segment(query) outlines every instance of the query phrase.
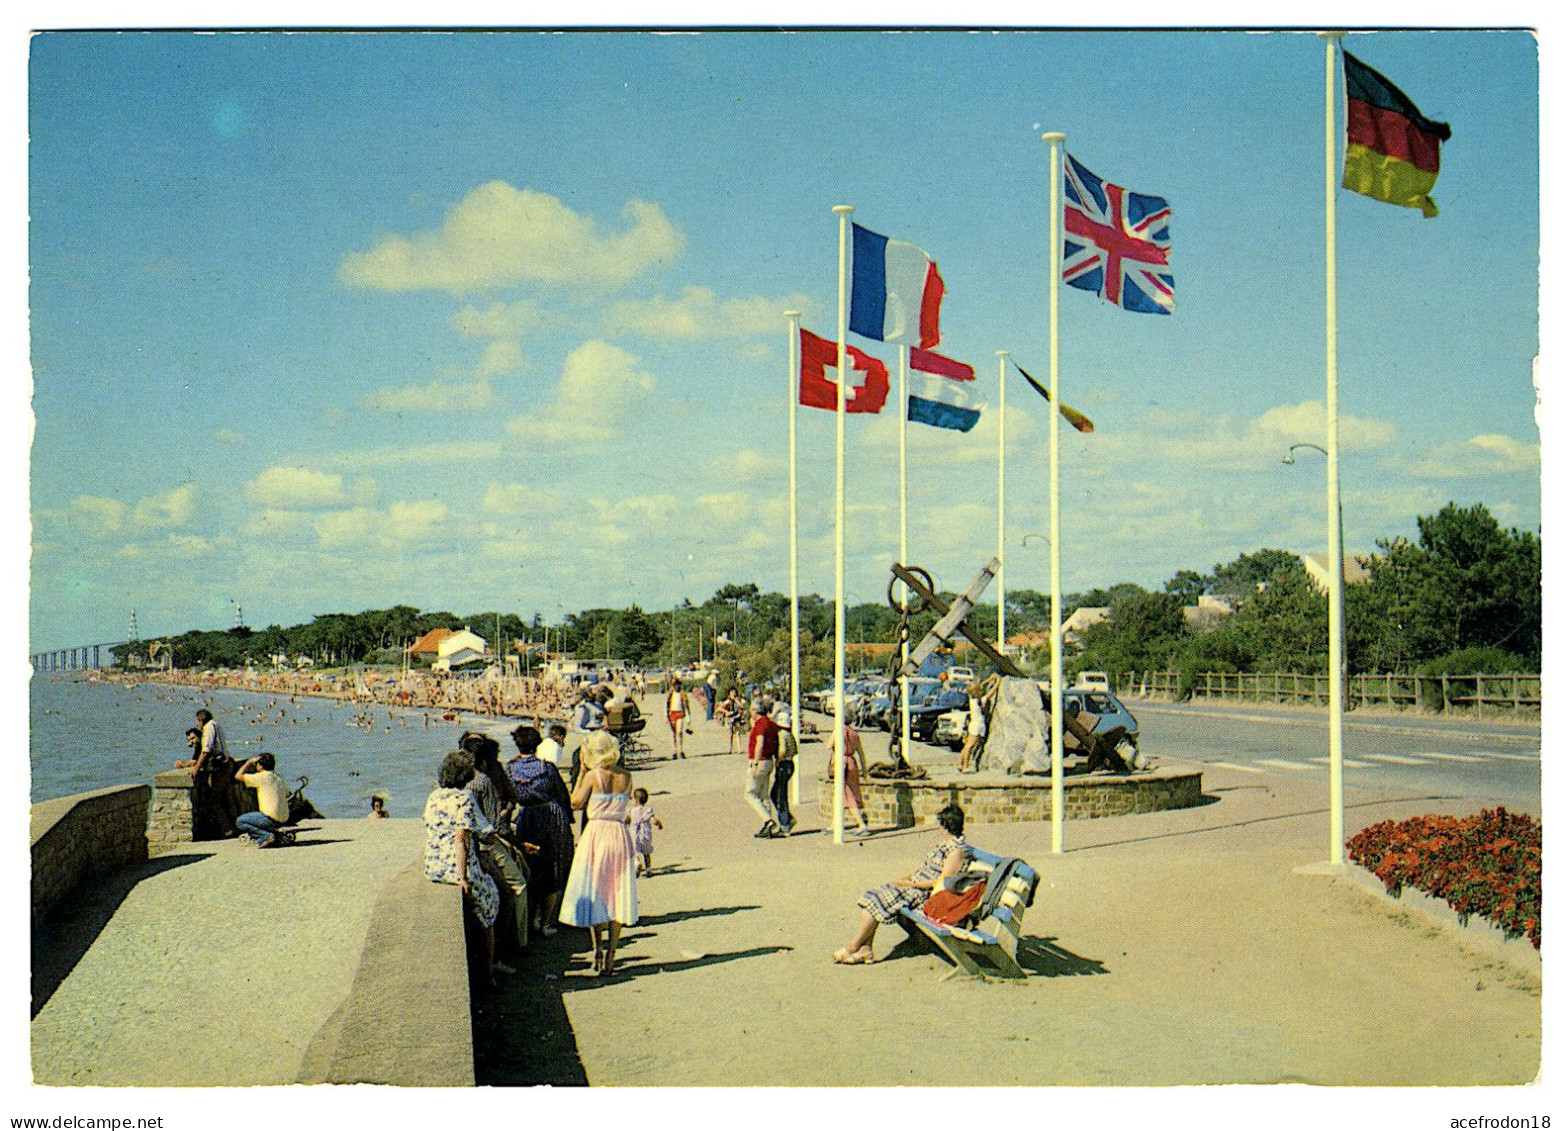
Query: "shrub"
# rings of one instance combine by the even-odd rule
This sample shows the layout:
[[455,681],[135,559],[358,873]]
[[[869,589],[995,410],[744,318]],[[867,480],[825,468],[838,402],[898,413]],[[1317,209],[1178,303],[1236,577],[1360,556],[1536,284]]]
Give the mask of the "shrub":
[[1527,935],[1536,950],[1541,946],[1541,826],[1531,817],[1497,808],[1464,819],[1436,815],[1412,818],[1401,822],[1385,821],[1362,830],[1347,842],[1350,858],[1374,873],[1395,896],[1407,885],[1444,900],[1460,914],[1480,914],[1504,929],[1510,936]]

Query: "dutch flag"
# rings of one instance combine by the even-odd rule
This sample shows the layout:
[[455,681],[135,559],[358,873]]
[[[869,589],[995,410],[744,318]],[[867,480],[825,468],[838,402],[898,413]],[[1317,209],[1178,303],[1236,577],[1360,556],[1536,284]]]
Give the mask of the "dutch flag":
[[939,310],[945,287],[935,262],[920,247],[876,233],[853,223],[852,274],[849,329],[857,335],[879,341],[904,341],[925,351],[939,343]]
[[914,349],[909,352],[911,369],[906,390],[906,420],[968,433],[978,421],[985,404],[977,398],[974,386],[974,371],[972,367],[937,354]]

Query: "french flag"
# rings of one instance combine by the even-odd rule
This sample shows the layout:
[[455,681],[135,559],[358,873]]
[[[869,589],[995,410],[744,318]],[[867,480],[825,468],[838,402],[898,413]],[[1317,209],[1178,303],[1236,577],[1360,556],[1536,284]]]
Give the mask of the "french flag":
[[878,341],[904,341],[925,351],[934,348],[939,342],[939,311],[945,288],[935,262],[920,247],[878,234],[853,223],[852,277],[849,328],[855,334]]
[[972,367],[937,354],[913,349],[910,353],[911,370],[907,384],[907,420],[968,433],[979,420],[984,403],[977,398],[973,383],[974,371]]

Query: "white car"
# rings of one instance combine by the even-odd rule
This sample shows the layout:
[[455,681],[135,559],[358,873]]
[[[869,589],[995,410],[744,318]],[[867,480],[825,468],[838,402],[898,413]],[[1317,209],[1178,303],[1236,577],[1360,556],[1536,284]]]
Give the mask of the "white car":
[[1076,689],[1094,691],[1110,692],[1108,672],[1100,671],[1080,671],[1071,685]]
[[975,681],[975,674],[972,668],[965,666],[956,666],[948,669],[948,677],[950,682],[962,682],[968,684]]

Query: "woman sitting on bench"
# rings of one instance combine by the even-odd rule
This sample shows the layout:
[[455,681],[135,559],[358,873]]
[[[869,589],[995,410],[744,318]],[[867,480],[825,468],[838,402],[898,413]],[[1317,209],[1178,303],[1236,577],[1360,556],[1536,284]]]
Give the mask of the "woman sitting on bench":
[[897,880],[865,892],[857,905],[863,910],[858,930],[850,943],[833,954],[834,961],[839,964],[868,964],[874,962],[873,941],[879,925],[891,922],[902,909],[921,907],[935,890],[961,873],[965,866],[964,815],[962,808],[951,804],[938,813],[938,822],[945,834],[917,870]]

